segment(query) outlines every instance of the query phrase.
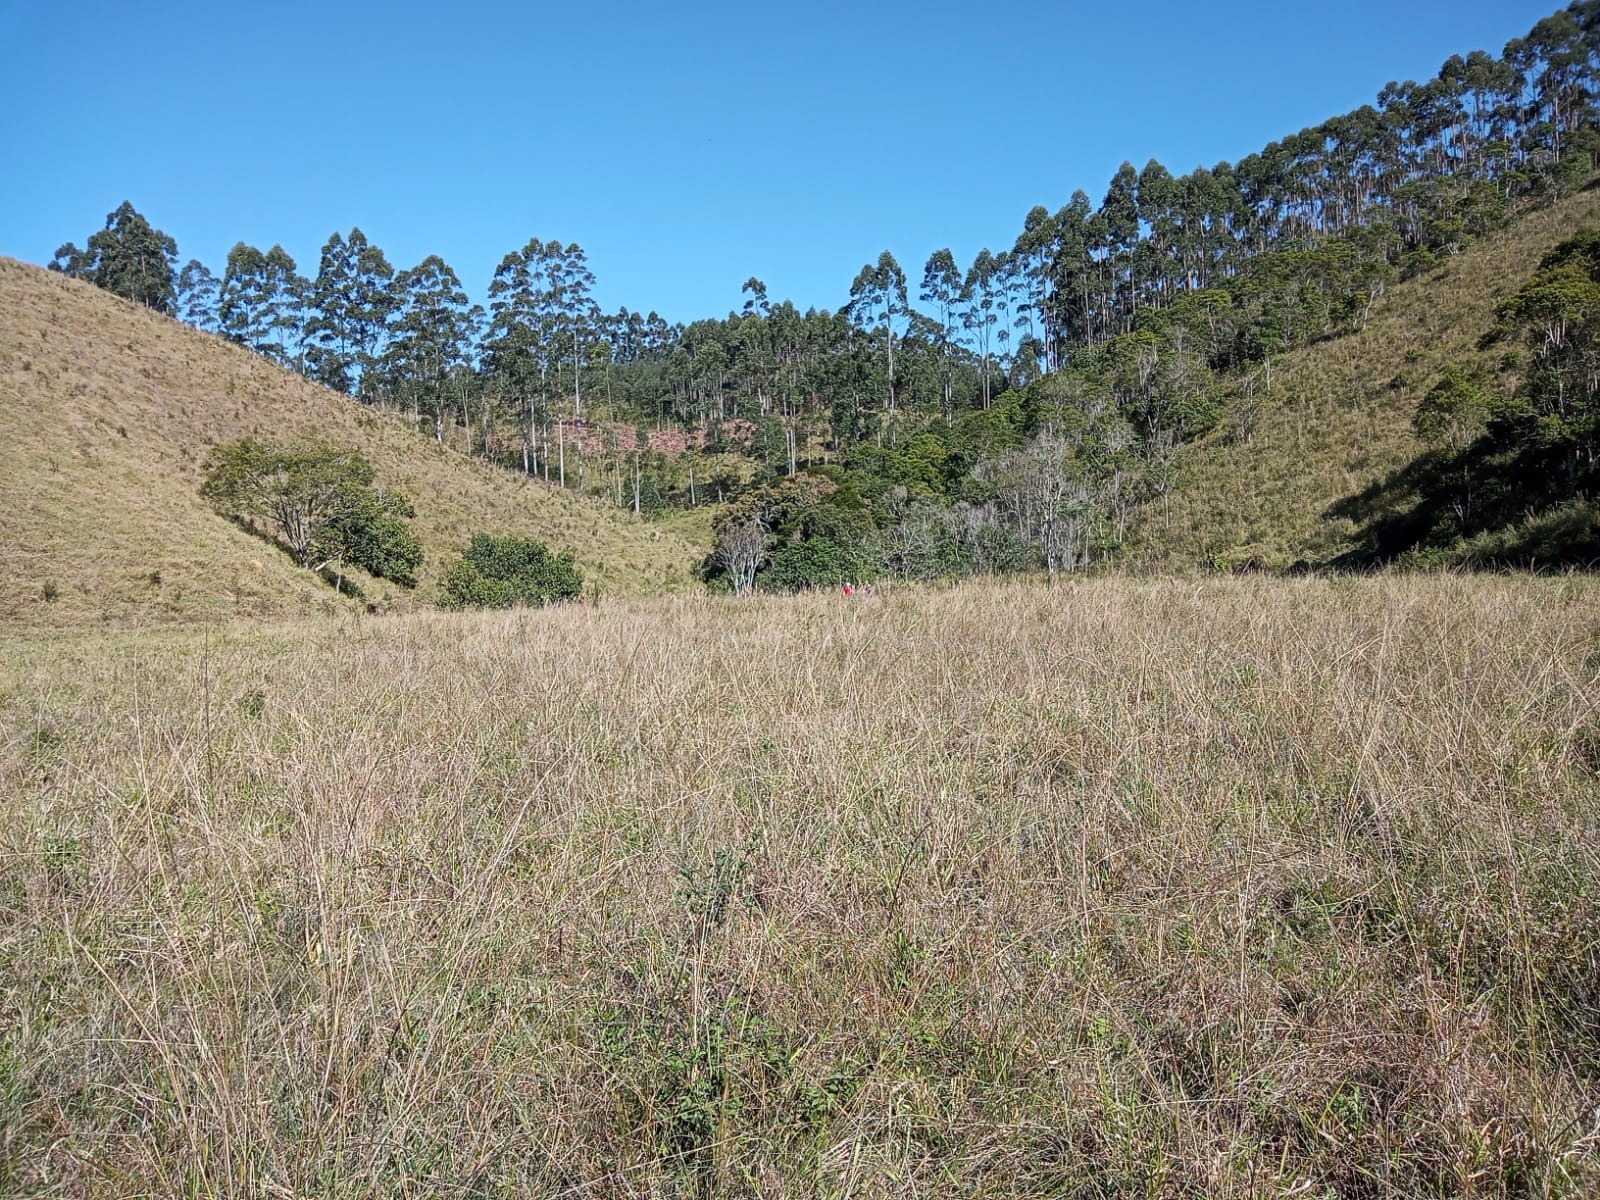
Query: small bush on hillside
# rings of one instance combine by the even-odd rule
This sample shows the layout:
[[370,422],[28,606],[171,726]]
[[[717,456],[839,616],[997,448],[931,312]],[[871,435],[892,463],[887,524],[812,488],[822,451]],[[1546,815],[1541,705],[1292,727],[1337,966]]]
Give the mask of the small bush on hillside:
[[374,493],[365,495],[332,517],[328,524],[328,532],[340,550],[341,560],[406,587],[415,587],[415,569],[421,563],[422,553],[419,543],[401,518],[412,515],[410,504],[399,509],[393,496],[381,497]]
[[360,453],[317,443],[286,445],[246,438],[214,448],[208,460],[201,494],[221,513],[245,521],[262,520],[302,567],[320,572],[336,561],[408,587],[415,585],[415,572],[423,557],[420,545],[402,519],[415,515],[411,504],[401,493],[375,486],[375,470]]
[[517,604],[543,605],[576,598],[582,594],[583,580],[570,552],[552,555],[544,544],[529,538],[497,537],[481,533],[474,536],[463,558],[451,567],[445,579],[440,605],[448,609],[510,607]]

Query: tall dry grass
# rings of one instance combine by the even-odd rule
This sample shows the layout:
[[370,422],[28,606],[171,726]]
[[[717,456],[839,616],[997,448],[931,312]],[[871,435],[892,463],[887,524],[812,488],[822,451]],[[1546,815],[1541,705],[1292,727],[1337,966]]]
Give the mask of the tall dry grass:
[[1600,841],[1596,841],[1600,588],[1585,580],[1440,579],[969,586],[847,603],[833,595],[748,603],[698,598],[462,618],[422,615],[257,631],[58,637],[13,643],[0,658],[0,1188],[32,1196],[1593,1196],[1600,1187],[1595,1108],[1600,1099]]

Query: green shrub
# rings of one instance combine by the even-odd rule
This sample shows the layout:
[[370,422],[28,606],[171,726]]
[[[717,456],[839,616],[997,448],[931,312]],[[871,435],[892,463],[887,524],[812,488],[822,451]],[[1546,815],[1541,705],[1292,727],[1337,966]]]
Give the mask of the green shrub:
[[405,587],[415,587],[415,573],[423,558],[422,546],[401,518],[414,515],[411,506],[403,497],[370,494],[359,499],[328,521],[329,542],[337,547],[342,561],[365,570],[376,577],[389,579]]
[[797,591],[810,587],[836,587],[863,574],[864,568],[859,555],[850,548],[826,537],[817,537],[784,545],[772,554],[769,564],[760,576],[760,586],[767,591]]
[[214,448],[208,459],[201,494],[218,511],[253,529],[258,521],[269,529],[302,567],[319,572],[337,561],[406,586],[413,586],[422,555],[420,544],[401,520],[415,516],[410,502],[399,492],[377,486],[374,468],[360,453],[320,443],[282,444],[247,438]]
[[498,537],[480,533],[474,536],[463,558],[451,567],[446,576],[440,603],[444,608],[506,608],[517,604],[542,605],[576,598],[582,594],[583,579],[569,552],[552,556],[545,545],[530,538]]

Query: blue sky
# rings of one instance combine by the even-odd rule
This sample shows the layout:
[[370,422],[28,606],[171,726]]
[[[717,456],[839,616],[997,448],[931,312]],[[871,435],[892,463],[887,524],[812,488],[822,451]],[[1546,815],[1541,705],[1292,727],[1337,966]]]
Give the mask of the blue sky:
[[83,241],[124,198],[219,273],[232,243],[283,244],[309,275],[329,233],[359,225],[399,269],[440,253],[481,301],[499,258],[534,237],[581,243],[598,278],[597,300],[688,320],[737,308],[744,279],[761,276],[774,298],[836,308],[860,265],[890,248],[915,282],[930,251],[949,245],[964,264],[983,246],[1010,246],[1032,204],[1060,207],[1080,187],[1098,202],[1118,164],[1158,158],[1176,173],[1246,155],[1269,141],[1371,100],[1388,80],[1431,77],[1449,53],[1500,48],[1558,6],[1555,0],[1349,0],[1337,6],[1268,3],[889,2],[531,3],[110,4],[0,0],[0,253],[43,264],[63,241]]

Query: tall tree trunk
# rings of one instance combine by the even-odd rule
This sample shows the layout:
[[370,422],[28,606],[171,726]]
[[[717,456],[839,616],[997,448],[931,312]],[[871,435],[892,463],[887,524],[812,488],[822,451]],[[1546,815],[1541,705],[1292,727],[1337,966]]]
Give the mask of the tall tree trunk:
[[581,356],[580,345],[576,328],[574,334],[574,418],[581,418],[582,413],[581,404]]
[[531,395],[528,399],[528,440],[522,443],[522,470],[529,475],[539,475],[539,414],[535,412]]
[[892,324],[892,315],[886,305],[888,391],[888,413],[892,419],[895,412],[894,363],[894,336]]

